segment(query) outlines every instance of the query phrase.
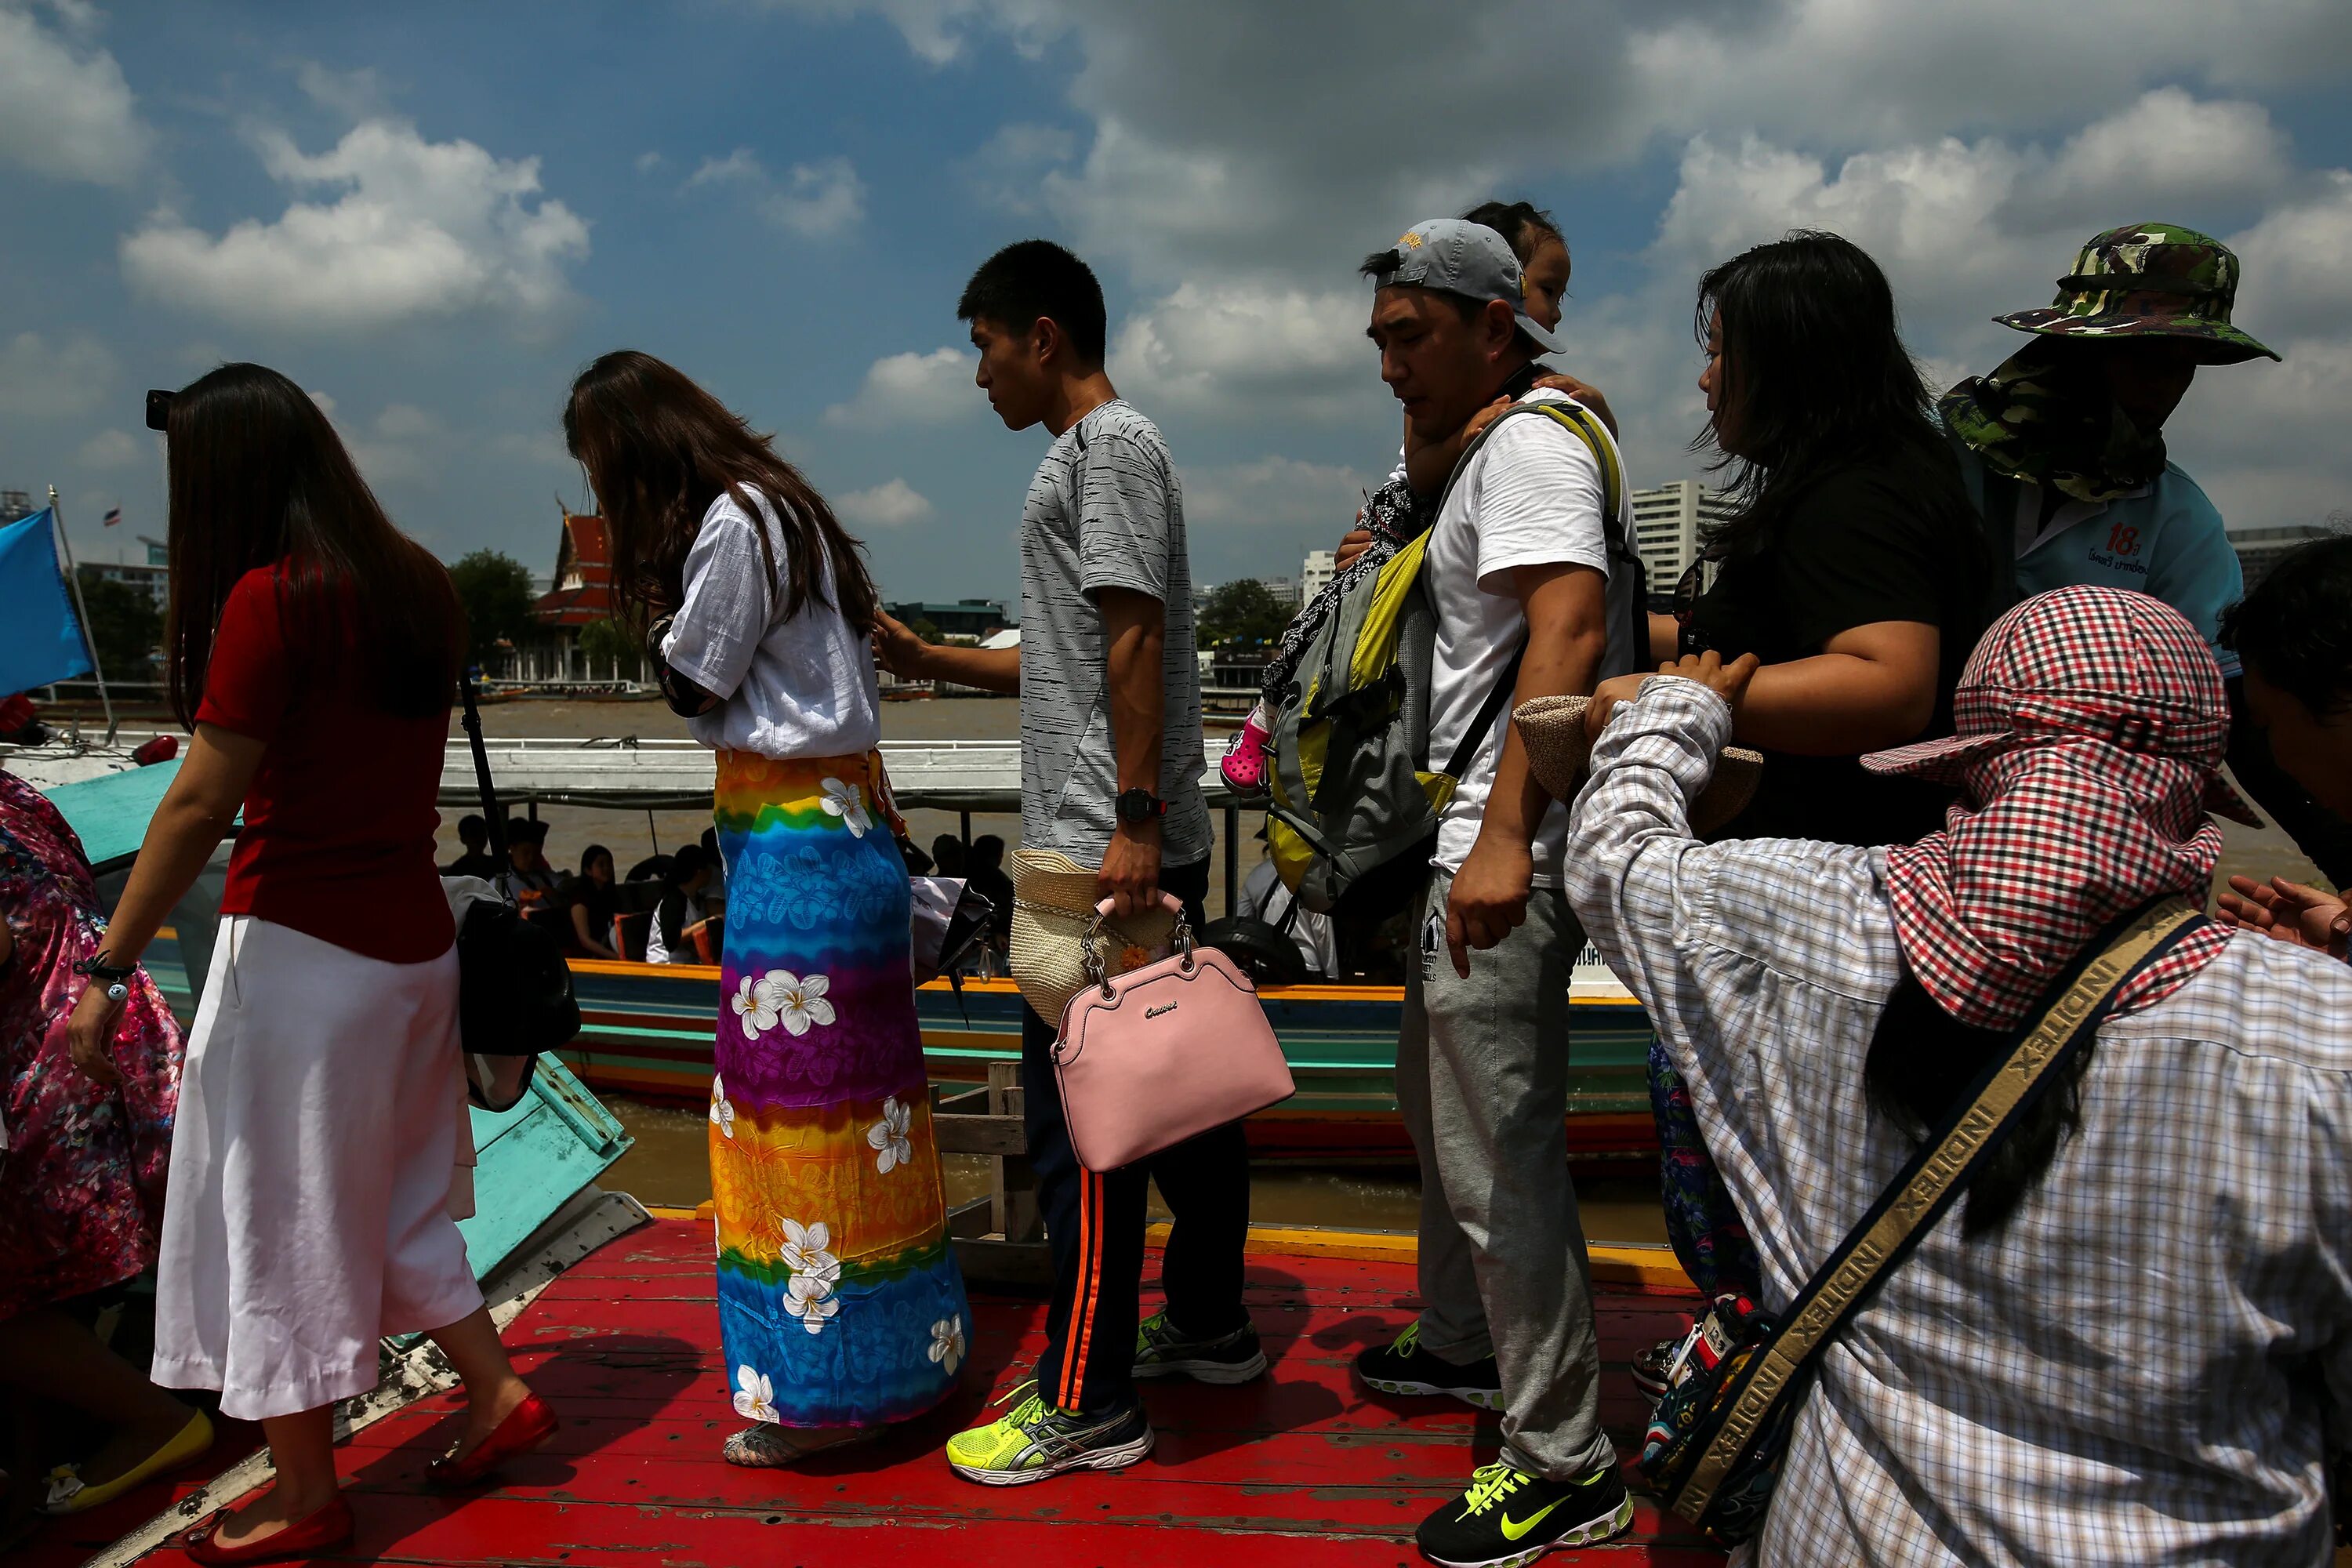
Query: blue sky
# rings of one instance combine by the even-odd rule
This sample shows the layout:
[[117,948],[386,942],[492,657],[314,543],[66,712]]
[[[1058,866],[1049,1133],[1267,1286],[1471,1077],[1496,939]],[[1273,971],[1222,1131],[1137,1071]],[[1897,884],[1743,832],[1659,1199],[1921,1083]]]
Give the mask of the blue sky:
[[[551,568],[556,495],[583,497],[554,424],[568,376],[597,351],[627,344],[667,356],[771,429],[864,536],[892,598],[1010,595],[1018,502],[1045,437],[1003,431],[972,388],[953,300],[967,272],[997,244],[1040,232],[1078,246],[1105,280],[1121,388],[1167,426],[1189,492],[1196,581],[1295,571],[1301,548],[1328,542],[1391,458],[1397,420],[1366,346],[1353,261],[1411,223],[1493,194],[1531,196],[1560,216],[1576,256],[1566,363],[1612,394],[1637,483],[1695,473],[1689,289],[1706,264],[1795,224],[1839,229],[1874,250],[1896,281],[1914,346],[1940,383],[2009,352],[1993,312],[2043,302],[2082,237],[2113,223],[2161,216],[2231,237],[2247,259],[2239,319],[2288,361],[2207,373],[2170,435],[2234,524],[2305,521],[2352,505],[2351,33],[2339,1],[1871,4],[1864,0],[1509,0],[1439,9],[1373,0],[1077,5],[1071,0],[864,0],[352,7],[0,0],[0,204],[16,220],[0,258],[0,484],[59,487],[85,551],[162,530],[162,462],[137,416],[143,387],[180,384],[225,357],[274,363],[320,395],[397,518],[447,556],[487,544]],[[130,527],[100,537],[95,519],[119,504]]]

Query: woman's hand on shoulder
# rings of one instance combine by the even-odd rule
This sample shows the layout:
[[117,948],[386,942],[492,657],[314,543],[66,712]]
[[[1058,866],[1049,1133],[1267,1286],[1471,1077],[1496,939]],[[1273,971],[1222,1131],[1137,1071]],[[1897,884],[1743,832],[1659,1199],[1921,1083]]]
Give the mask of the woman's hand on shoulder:
[[[1662,663],[1657,674],[1693,680],[1722,698],[1737,718],[1749,683],[1760,664],[1754,653],[1742,654],[1727,664],[1717,651],[1709,650]],[[1597,742],[1620,702],[1633,700],[1652,676],[1645,674],[1627,674],[1601,682],[1595,689],[1585,711],[1588,739]]]

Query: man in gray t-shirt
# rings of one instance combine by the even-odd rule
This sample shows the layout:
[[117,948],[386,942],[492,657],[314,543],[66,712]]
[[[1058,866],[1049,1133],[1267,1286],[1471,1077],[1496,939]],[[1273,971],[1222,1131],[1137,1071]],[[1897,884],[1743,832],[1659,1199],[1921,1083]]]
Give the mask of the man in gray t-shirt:
[[1160,663],[1163,698],[1157,795],[1167,804],[1160,827],[1161,859],[1167,866],[1191,866],[1211,853],[1211,819],[1199,785],[1204,763],[1198,674],[1181,487],[1158,427],[1124,400],[1113,399],[1087,413],[1055,439],[1031,482],[1022,521],[1022,639],[1020,658],[1023,777],[1023,843],[1060,851],[1084,865],[1101,864],[1118,826],[1118,771],[1100,593],[1110,588],[1145,595],[1165,609]]
[[[1019,651],[931,647],[886,615],[875,634],[879,660],[898,673],[1018,693],[1022,701],[1024,848],[1050,848],[1100,870],[1097,892],[1128,911],[1150,907],[1163,889],[1182,900],[1197,928],[1207,885],[1212,827],[1199,784],[1204,763],[1181,493],[1160,431],[1119,397],[1101,366],[1107,323],[1099,284],[1080,259],[1047,241],[1008,246],[977,270],[958,308],[981,357],[976,381],[1010,429],[1043,425],[1055,437],[1030,489],[1022,521],[1023,626]],[[1071,1469],[1119,1469],[1150,1453],[1154,1436],[1136,1392],[1136,1379],[1176,1375],[1227,1385],[1264,1376],[1267,1362],[1241,1299],[1249,1184],[1245,1138],[1237,1121],[1113,1172],[1086,1171],[1076,1157],[1053,1056],[1058,1024],[1024,1007],[1023,1059],[1026,1145],[1055,1272],[1033,1398],[947,1443],[946,1458],[958,1475],[990,1485],[1023,1484]],[[1166,1310],[1138,1322],[1147,1191],[1155,1181],[1178,1219],[1162,1259]]]

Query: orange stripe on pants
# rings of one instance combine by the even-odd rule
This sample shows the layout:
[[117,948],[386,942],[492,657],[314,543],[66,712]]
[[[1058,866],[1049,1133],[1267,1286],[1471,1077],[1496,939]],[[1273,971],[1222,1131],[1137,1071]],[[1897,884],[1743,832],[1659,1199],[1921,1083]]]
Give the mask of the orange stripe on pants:
[[1084,1283],[1065,1348],[1064,1396],[1060,1403],[1063,1409],[1074,1411],[1080,1409],[1084,1375],[1101,1285],[1101,1239],[1102,1176],[1093,1172],[1082,1172],[1080,1193],[1081,1232],[1080,1262]]

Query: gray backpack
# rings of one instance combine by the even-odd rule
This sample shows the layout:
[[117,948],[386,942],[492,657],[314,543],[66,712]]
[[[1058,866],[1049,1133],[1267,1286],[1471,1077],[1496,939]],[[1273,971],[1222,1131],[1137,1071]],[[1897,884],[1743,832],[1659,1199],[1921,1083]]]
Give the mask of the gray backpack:
[[[1508,707],[1525,650],[1523,638],[1451,755],[1433,772],[1429,765],[1429,707],[1436,616],[1423,579],[1429,535],[1426,531],[1368,576],[1345,585],[1340,602],[1307,643],[1271,725],[1267,839],[1277,874],[1307,910],[1376,921],[1402,908],[1422,885],[1439,819],[1459,780]],[[1618,520],[1625,484],[1614,445],[1591,413],[1574,404],[1542,402],[1515,405],[1481,433],[1454,468],[1457,479],[1474,453],[1507,418],[1545,416],[1590,447],[1601,471],[1603,527],[1612,574],[1611,604],[1627,606],[1610,626],[1602,676],[1636,668],[1647,658],[1647,628],[1643,568]]]

